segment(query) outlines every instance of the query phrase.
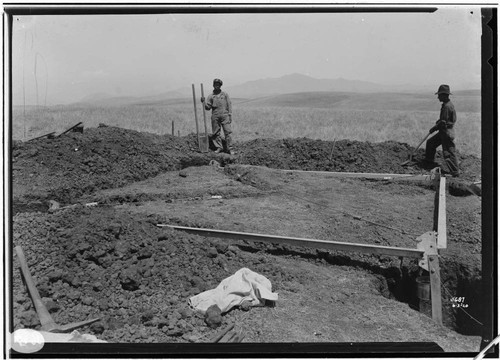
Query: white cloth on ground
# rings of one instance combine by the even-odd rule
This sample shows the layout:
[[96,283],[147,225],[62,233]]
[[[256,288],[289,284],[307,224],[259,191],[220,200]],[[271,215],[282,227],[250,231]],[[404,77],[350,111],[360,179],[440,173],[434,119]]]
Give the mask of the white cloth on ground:
[[251,301],[251,306],[256,306],[263,305],[264,300],[277,301],[278,294],[272,292],[272,286],[270,281],[264,276],[254,272],[247,268],[243,268],[224,280],[214,289],[208,290],[192,297],[189,300],[189,304],[198,311],[205,313],[210,306],[216,305],[220,308],[222,313],[229,311],[233,307],[241,305],[245,301]]

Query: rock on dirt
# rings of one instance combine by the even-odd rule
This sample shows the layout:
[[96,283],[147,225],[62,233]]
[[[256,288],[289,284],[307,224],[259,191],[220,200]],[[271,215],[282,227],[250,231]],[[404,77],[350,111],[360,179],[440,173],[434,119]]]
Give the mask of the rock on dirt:
[[204,320],[207,325],[211,328],[215,328],[219,327],[222,323],[221,309],[216,305],[212,305],[207,309]]

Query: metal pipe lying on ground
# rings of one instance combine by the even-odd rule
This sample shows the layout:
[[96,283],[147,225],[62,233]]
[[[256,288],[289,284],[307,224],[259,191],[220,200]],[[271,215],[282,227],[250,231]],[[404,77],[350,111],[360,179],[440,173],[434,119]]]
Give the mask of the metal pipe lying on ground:
[[258,234],[229,231],[187,227],[162,224],[158,224],[157,227],[169,227],[173,229],[187,232],[193,234],[209,237],[223,238],[237,240],[243,240],[255,242],[263,242],[285,244],[295,246],[335,250],[360,252],[378,255],[390,255],[399,257],[404,256],[414,258],[420,258],[424,255],[424,250],[415,249],[384,246],[365,244],[350,243],[291,237]]

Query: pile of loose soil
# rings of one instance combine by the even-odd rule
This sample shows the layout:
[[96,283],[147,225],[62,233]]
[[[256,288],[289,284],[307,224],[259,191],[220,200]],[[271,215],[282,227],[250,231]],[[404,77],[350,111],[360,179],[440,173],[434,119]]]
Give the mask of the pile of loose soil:
[[37,201],[51,199],[64,203],[75,202],[81,195],[91,193],[97,190],[118,187],[154,176],[162,172],[180,169],[185,166],[196,165],[197,161],[205,164],[206,158],[200,159],[200,155],[195,150],[195,137],[191,136],[181,138],[168,135],[161,136],[113,127],[87,128],[84,133],[70,133],[54,139],[45,138],[23,143],[18,142],[13,144],[12,151],[13,188],[14,200]]
[[[412,149],[406,144],[394,142],[371,143],[346,140],[334,141],[311,140],[306,138],[277,140],[271,139],[258,139],[243,143],[236,143],[237,156],[219,155],[212,153],[199,153],[196,141],[196,136],[192,134],[185,137],[176,137],[169,135],[157,135],[108,126],[85,129],[84,133],[69,133],[54,139],[41,138],[28,142],[15,142],[12,147],[12,167],[14,212],[32,209],[47,210],[47,200],[54,200],[64,204],[76,203],[81,196],[90,194],[98,190],[119,187],[155,176],[162,172],[182,169],[189,166],[206,165],[214,159],[222,163],[235,163],[267,166],[272,168],[350,172],[403,173],[417,174],[429,171],[418,166],[424,151],[418,151],[411,166],[401,166]],[[481,160],[469,155],[458,155],[463,173],[459,181],[467,182],[480,179]],[[457,195],[470,195],[463,191]],[[440,161],[441,152],[436,159]]]
[[[214,332],[204,324],[204,318],[190,309],[187,302],[188,298],[201,292],[216,287],[221,280],[242,267],[252,266],[257,271],[264,273],[278,286],[283,281],[292,280],[289,275],[281,273],[273,262],[250,258],[242,255],[239,248],[219,242],[202,242],[196,237],[157,227],[158,219],[133,217],[125,215],[118,217],[111,207],[93,208],[78,208],[34,217],[30,214],[17,214],[14,219],[14,245],[22,247],[40,293],[48,309],[59,324],[66,324],[90,318],[102,317],[101,321],[91,325],[89,331],[108,341],[127,342],[157,342],[198,341]],[[40,322],[20,281],[21,277],[16,263],[14,275],[14,328],[37,328]],[[224,317],[225,324],[231,322],[238,311]]]

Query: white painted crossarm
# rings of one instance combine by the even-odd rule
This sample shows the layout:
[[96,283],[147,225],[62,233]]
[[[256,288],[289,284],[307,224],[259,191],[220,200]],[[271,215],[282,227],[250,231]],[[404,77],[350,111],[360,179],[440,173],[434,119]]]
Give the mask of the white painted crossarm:
[[437,234],[437,247],[440,249],[445,249],[447,246],[447,230],[446,207],[446,178],[441,176],[439,184],[437,207],[438,205]]

